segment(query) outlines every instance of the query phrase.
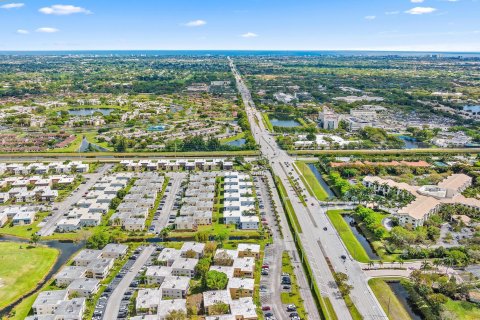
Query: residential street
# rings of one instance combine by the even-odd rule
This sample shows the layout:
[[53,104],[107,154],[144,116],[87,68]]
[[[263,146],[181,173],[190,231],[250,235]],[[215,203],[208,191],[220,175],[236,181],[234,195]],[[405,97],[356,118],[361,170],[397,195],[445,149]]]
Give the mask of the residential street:
[[59,220],[81,199],[85,192],[92,188],[101,177],[113,167],[113,164],[109,163],[105,164],[98,168],[96,173],[86,174],[83,176],[87,179],[85,184],[80,184],[77,191],[73,191],[71,195],[69,196],[63,201],[59,203],[55,203],[54,206],[58,208],[41,229],[37,233],[41,236],[47,236],[52,235],[55,231],[56,225]]
[[155,246],[148,246],[142,251],[136,260],[130,271],[126,274],[110,296],[108,300],[103,318],[105,320],[115,320],[117,319],[120,306],[122,298],[129,287],[131,283],[137,274],[144,265],[155,250]]

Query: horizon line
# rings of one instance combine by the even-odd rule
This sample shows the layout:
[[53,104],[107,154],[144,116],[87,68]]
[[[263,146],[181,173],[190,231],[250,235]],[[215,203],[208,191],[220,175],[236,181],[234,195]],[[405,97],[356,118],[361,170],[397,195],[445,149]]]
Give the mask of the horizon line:
[[120,52],[135,51],[149,51],[147,52],[157,51],[161,52],[178,51],[192,52],[197,51],[222,51],[229,52],[227,51],[246,52],[260,52],[264,51],[275,52],[387,52],[410,53],[457,53],[480,54],[480,51],[457,51],[421,50],[391,50],[379,49],[381,50],[373,49],[47,49],[35,50],[13,49],[8,49],[6,50],[0,50],[0,52],[81,52],[96,51],[101,52],[116,51]]

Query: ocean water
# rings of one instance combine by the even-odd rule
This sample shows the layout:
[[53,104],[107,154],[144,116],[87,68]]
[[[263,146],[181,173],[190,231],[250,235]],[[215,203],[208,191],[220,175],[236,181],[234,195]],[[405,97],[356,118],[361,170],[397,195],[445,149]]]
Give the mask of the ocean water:
[[83,51],[0,51],[0,55],[29,56],[123,56],[299,56],[359,56],[375,56],[379,57],[384,56],[413,57],[426,57],[430,56],[441,57],[447,57],[480,58],[480,52],[422,52],[378,51],[288,51],[250,50],[157,50],[87,50]]

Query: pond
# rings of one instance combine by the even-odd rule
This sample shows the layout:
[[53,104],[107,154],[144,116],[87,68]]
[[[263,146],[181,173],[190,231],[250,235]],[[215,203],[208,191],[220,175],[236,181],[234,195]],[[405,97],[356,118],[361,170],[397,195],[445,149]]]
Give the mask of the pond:
[[92,115],[96,112],[100,112],[104,115],[109,115],[114,111],[117,109],[109,108],[84,108],[82,109],[71,109],[67,110],[68,114],[74,116],[94,116]]
[[426,148],[429,146],[425,144],[425,143],[417,141],[415,138],[408,136],[399,136],[398,138],[402,140],[405,144],[403,147],[403,149],[411,149]]
[[[52,279],[52,278],[60,269],[65,263],[69,261],[72,256],[79,250],[84,247],[85,243],[83,242],[70,242],[54,240],[48,241],[40,241],[39,244],[43,245],[59,250],[60,253],[57,260],[52,268],[43,281],[39,283],[33,291],[29,293],[25,296],[20,298],[19,299],[3,309],[0,313],[0,316],[6,315],[22,301],[32,295],[39,291],[43,285]],[[28,246],[29,244],[29,240],[5,235],[0,235],[0,242],[14,242]]]
[[286,119],[270,118],[270,121],[273,126],[291,128],[301,126],[301,124],[295,120],[293,119]]
[[474,114],[479,114],[480,112],[480,105],[475,105],[471,106],[465,106],[464,105],[463,110],[466,111],[470,112]]
[[317,180],[327,194],[328,198],[334,198],[336,197],[334,193],[323,178],[317,167],[313,163],[309,163],[308,166],[310,169],[314,174]]
[[387,281],[387,283],[392,291],[393,291],[395,295],[413,320],[420,320],[423,318],[413,310],[408,300],[409,296],[408,292],[399,281]]
[[111,150],[109,150],[107,149],[92,143],[91,143],[84,137],[80,146],[78,150],[78,152],[87,152],[88,150],[89,144],[94,151],[106,152]]
[[375,252],[367,239],[360,231],[357,227],[355,221],[353,217],[349,215],[342,215],[343,218],[347,223],[355,236],[366,252],[369,258],[373,260],[379,260],[380,258]]
[[246,139],[242,138],[241,139],[237,139],[226,143],[226,145],[240,147],[244,146],[246,142]]

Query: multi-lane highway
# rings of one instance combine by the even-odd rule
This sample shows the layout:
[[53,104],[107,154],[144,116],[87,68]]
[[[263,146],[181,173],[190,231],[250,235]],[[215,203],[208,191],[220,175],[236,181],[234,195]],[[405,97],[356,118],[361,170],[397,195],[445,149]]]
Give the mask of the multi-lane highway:
[[[370,289],[367,282],[368,278],[356,261],[349,259],[345,262],[341,255],[349,256],[338,235],[326,216],[326,211],[319,201],[307,195],[308,207],[304,206],[290,184],[287,172],[291,173],[305,190],[305,187],[293,167],[295,160],[279,147],[261,120],[261,115],[255,107],[250,93],[231,59],[229,58],[230,65],[237,82],[237,87],[243,99],[251,127],[252,133],[260,147],[261,152],[270,162],[272,169],[286,187],[288,198],[290,199],[302,229],[300,239],[305,250],[316,281],[319,286],[323,296],[329,298],[339,319],[352,319],[348,309],[336,286],[331,272],[327,263],[328,258],[336,272],[345,272],[350,278],[349,282],[353,287],[350,296],[364,319],[387,319],[386,315]],[[322,229],[327,226],[327,232]]]

